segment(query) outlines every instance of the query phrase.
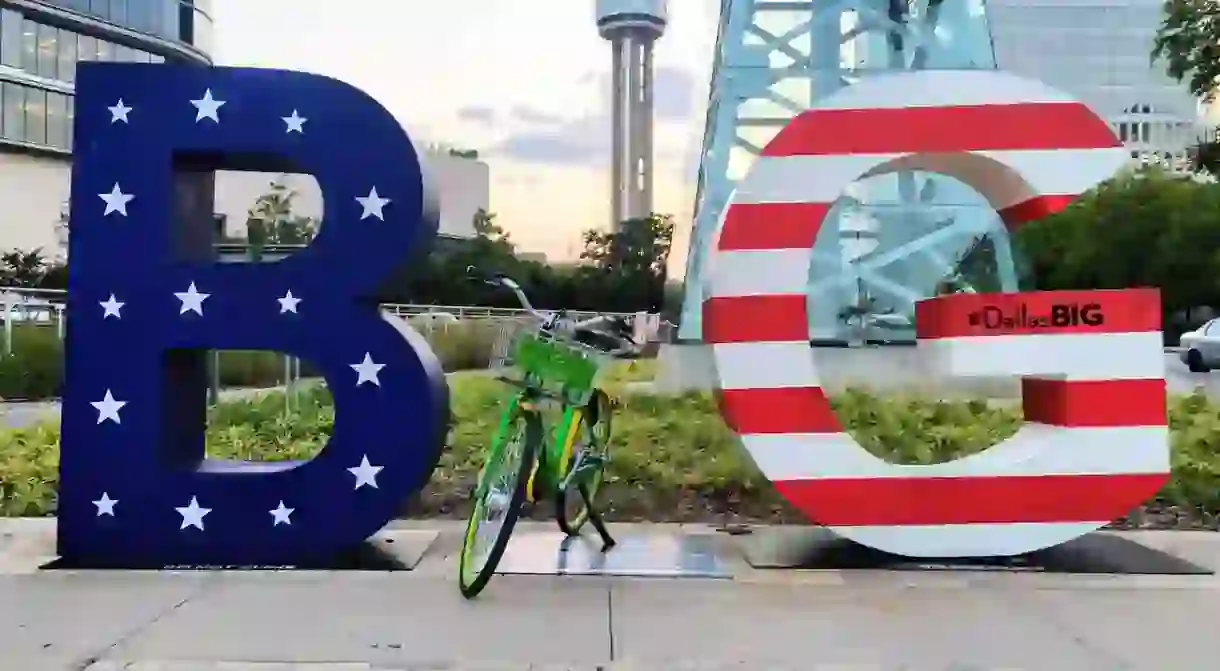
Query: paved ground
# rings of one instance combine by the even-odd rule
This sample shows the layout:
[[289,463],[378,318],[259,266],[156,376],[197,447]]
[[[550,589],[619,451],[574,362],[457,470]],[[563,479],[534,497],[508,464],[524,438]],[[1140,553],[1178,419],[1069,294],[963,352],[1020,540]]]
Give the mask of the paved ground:
[[[757,571],[727,553],[734,539],[704,528],[684,528],[685,533],[712,535],[725,547],[733,579],[633,579],[500,576],[476,602],[462,600],[452,579],[459,532],[453,524],[413,522],[411,528],[442,531],[415,571],[390,573],[278,572],[36,572],[51,536],[45,523],[18,520],[0,523],[6,543],[0,551],[0,667],[17,671],[118,671],[457,669],[500,671],[535,669],[674,671],[703,669],[882,670],[984,670],[1111,671],[1121,669],[1190,671],[1220,668],[1213,633],[1220,610],[1220,579],[1210,576],[1072,576],[1039,574],[812,571]],[[1141,532],[1133,537],[1220,568],[1220,535],[1200,532]],[[617,535],[676,533],[677,527],[618,527]],[[520,534],[539,533],[537,525],[524,525]]]

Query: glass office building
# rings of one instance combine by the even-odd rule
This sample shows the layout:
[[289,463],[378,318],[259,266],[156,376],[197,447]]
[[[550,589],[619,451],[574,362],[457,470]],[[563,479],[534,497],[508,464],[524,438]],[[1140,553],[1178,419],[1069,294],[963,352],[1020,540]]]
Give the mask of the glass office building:
[[1181,84],[1165,75],[1163,63],[1150,63],[1153,36],[1162,19],[1162,0],[987,0],[997,59],[1000,68],[1043,81],[1070,93],[1107,119],[1135,157],[1155,155],[1161,158],[1182,157],[1207,129],[1197,100]]
[[73,92],[77,63],[86,61],[210,63],[212,22],[208,9],[209,0],[0,0],[0,243],[2,249],[43,247],[49,253],[58,242],[53,231],[67,197],[72,142]]

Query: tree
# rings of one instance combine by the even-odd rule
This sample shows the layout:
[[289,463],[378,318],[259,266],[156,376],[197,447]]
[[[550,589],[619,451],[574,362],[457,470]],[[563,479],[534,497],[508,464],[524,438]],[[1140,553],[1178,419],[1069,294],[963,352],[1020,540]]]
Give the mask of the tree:
[[582,295],[595,298],[605,311],[659,311],[664,301],[667,260],[672,243],[674,224],[670,215],[653,215],[649,217],[625,220],[614,231],[606,232],[592,229],[583,233],[584,250],[580,257],[592,265],[572,272],[573,278],[582,289]]
[[1190,149],[1189,154],[1191,169],[1196,172],[1205,172],[1214,176],[1220,176],[1220,138],[1220,134],[1213,130],[1209,136],[1202,139]]
[[673,235],[674,227],[671,215],[654,215],[649,217],[625,220],[613,232],[604,232],[593,229],[583,232],[584,250],[580,257],[605,270],[628,273],[647,273],[664,278]]
[[1212,100],[1217,82],[1220,82],[1220,4],[1213,0],[1165,0],[1163,7],[1164,15],[1162,24],[1157,31],[1151,56],[1153,60],[1164,59],[1167,73],[1179,82],[1187,80],[1190,91],[1198,97],[1208,101]]
[[248,212],[246,224],[247,240],[252,258],[256,260],[261,258],[263,249],[268,245],[304,245],[311,241],[317,233],[319,222],[311,217],[297,215],[294,211],[295,202],[298,192],[285,184],[283,175],[271,183],[269,190],[257,199]]
[[520,273],[520,262],[515,256],[515,248],[508,234],[496,222],[496,214],[479,209],[473,216],[474,238],[449,245],[443,238],[427,256],[407,260],[386,280],[377,296],[384,302],[413,303],[447,305],[484,305],[516,307],[515,298],[486,285],[465,281],[466,267],[474,266],[484,273],[505,273],[516,276]]
[[40,248],[29,251],[13,250],[0,254],[0,286],[7,287],[34,288],[38,287],[49,265]]
[[67,283],[67,267],[62,261],[45,257],[40,247],[31,251],[11,250],[0,254],[0,287],[11,288],[66,289]]
[[1175,174],[1153,166],[1127,171],[1087,193],[1063,211],[1041,220],[1025,224],[1014,233],[1014,245],[1029,265],[1033,287],[1040,290],[1086,289],[1113,289],[1133,287],[1155,287],[1160,288],[1167,336],[1171,326],[1190,310],[1205,306],[1220,306],[1220,214],[1220,185],[1204,176]]

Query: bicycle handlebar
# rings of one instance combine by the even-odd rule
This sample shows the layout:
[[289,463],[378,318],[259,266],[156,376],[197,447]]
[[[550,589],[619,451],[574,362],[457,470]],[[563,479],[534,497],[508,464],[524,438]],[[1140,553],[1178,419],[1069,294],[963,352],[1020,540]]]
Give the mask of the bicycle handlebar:
[[[514,280],[506,275],[497,273],[489,278],[481,274],[475,266],[471,265],[466,267],[466,273],[469,278],[478,280],[488,285],[506,288],[513,292],[525,311],[540,321],[546,329],[551,330],[558,325],[559,317],[565,313],[561,310],[553,317],[542,313],[534,308],[521,286]],[[577,322],[569,322],[569,326],[574,332],[583,330],[594,331],[613,337],[622,343],[621,347],[606,350],[606,354],[612,356],[620,356],[635,352],[637,345],[632,338],[624,334],[616,334],[591,327],[593,323],[606,320],[602,315]]]
[[475,266],[471,265],[466,268],[467,277],[478,279],[488,285],[507,288],[513,292],[525,310],[533,316],[546,322],[546,316],[536,310],[532,305],[523,290],[518,283],[507,276],[502,274],[493,275],[490,279],[481,275]]

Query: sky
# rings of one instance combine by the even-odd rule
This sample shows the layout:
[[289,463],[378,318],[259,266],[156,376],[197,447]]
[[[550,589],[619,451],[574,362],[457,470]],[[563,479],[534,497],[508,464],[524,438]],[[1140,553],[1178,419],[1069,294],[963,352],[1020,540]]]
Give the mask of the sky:
[[[553,260],[578,255],[581,230],[609,225],[610,159],[609,94],[610,46],[596,34],[593,0],[340,0],[213,0],[214,54],[217,64],[284,68],[329,75],[359,87],[382,103],[416,139],[476,149],[491,168],[491,208],[522,250],[544,252]],[[680,273],[685,258],[716,26],[716,2],[709,0],[670,2],[670,26],[655,47],[655,211],[674,215],[678,226],[670,268]]]

